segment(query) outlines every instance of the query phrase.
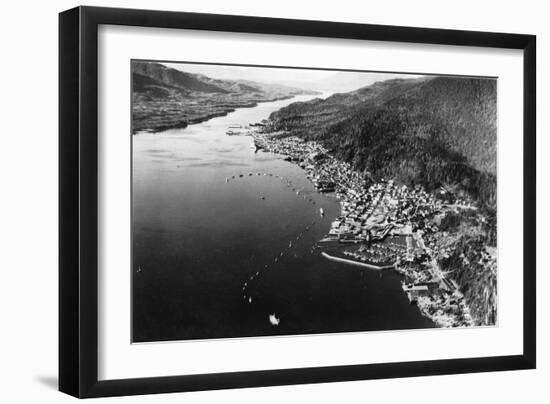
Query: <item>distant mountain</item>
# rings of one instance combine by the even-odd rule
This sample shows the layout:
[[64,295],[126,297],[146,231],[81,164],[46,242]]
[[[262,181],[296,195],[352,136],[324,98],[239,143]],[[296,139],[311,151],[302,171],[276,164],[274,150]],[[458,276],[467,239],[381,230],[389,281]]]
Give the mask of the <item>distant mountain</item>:
[[[160,86],[165,86],[171,88],[175,88],[186,91],[196,91],[210,93],[227,93],[229,91],[213,84],[207,82],[197,75],[183,72],[175,69],[169,68],[159,63],[139,62],[132,62],[132,71],[134,75],[139,75],[155,81],[149,85]],[[137,91],[143,90],[146,91],[146,87],[137,87]]]
[[373,84],[377,82],[388,80],[396,78],[396,74],[386,73],[353,72],[352,72],[343,71],[337,72],[330,76],[322,80],[318,80],[312,83],[312,87],[327,91],[332,91],[341,93],[353,91]]
[[133,132],[146,131],[155,132],[173,128],[179,128],[229,113],[240,107],[251,107],[263,102],[287,98],[301,94],[311,94],[315,92],[282,85],[258,83],[244,80],[219,80],[200,74],[189,73],[154,62],[133,61],[132,66],[132,91]]
[[382,177],[395,179],[406,184],[421,184],[432,190],[440,186],[448,186],[467,193],[487,206],[494,206],[496,202],[496,81],[487,79],[452,78],[446,77],[428,77],[416,79],[397,79],[378,82],[351,92],[336,94],[324,100],[317,99],[304,103],[294,103],[272,114],[272,129],[286,130],[295,135],[324,142],[338,156],[374,178]]

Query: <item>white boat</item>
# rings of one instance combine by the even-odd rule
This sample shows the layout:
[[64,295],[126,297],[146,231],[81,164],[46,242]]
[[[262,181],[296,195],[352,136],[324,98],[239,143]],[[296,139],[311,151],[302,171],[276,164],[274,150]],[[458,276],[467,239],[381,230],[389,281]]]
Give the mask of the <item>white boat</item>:
[[269,320],[272,326],[278,326],[280,322],[280,318],[277,318],[275,313],[269,315]]
[[323,208],[320,208],[320,215],[323,216],[324,216],[324,212]]

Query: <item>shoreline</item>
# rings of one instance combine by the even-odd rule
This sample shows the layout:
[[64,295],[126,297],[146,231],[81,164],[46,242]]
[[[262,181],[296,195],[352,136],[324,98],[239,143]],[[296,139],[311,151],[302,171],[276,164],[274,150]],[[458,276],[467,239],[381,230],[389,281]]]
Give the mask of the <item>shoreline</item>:
[[[261,100],[255,100],[248,103],[244,103],[241,105],[237,105],[229,107],[226,107],[220,111],[200,116],[187,120],[174,121],[174,123],[154,125],[144,125],[138,129],[134,129],[133,120],[132,118],[132,126],[131,131],[133,136],[142,133],[150,133],[154,134],[173,129],[184,129],[189,126],[206,122],[214,118],[226,116],[240,108],[253,108],[263,103],[281,101],[291,99],[298,95],[288,95],[290,96],[278,97],[273,99]],[[223,104],[218,107],[224,108]]]
[[[405,237],[407,248],[392,246],[387,249],[394,255],[395,262],[391,267],[406,279],[401,284],[411,304],[416,304],[422,316],[430,319],[437,327],[471,327],[476,325],[472,318],[464,297],[455,281],[447,279],[439,267],[432,251],[424,242],[423,235],[429,232],[437,233],[437,226],[419,229],[414,216],[418,211],[424,215],[438,211],[446,212],[452,209],[476,210],[469,202],[446,204],[418,186],[411,190],[405,186],[398,188],[392,180],[373,183],[365,193],[366,182],[348,163],[342,162],[331,156],[321,144],[290,136],[284,132],[268,132],[256,129],[256,125],[250,125],[247,133],[239,133],[243,136],[252,136],[256,149],[283,155],[285,160],[298,165],[306,171],[306,176],[314,185],[318,193],[334,192],[341,204],[341,214],[333,223],[328,235],[323,240],[334,240],[341,249],[359,244],[360,248],[356,251],[344,250],[344,254],[367,261],[363,253],[370,253],[371,246],[375,249],[391,238]],[[414,213],[405,220],[401,217],[392,216],[388,213],[393,205],[399,205],[404,199],[409,202]],[[340,258],[342,263],[358,265],[364,263]],[[375,255],[373,258],[387,261],[389,257],[382,250],[382,257]],[[376,216],[377,208],[385,212],[383,220]],[[368,209],[363,206],[368,204],[375,207]],[[327,254],[323,252],[323,256],[328,259]],[[319,154],[326,156],[318,159]],[[359,217],[363,221],[358,225]]]

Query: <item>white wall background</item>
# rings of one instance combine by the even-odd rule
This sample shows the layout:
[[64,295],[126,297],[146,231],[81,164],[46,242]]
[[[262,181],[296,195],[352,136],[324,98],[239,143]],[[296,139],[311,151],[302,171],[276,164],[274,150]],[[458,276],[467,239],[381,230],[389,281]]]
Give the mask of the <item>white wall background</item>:
[[[78,5],[75,1],[61,0],[54,4],[36,1],[6,2],[2,10],[1,36],[0,93],[1,112],[0,185],[0,403],[68,403],[71,398],[56,391],[57,375],[57,12]],[[150,1],[90,1],[87,5],[142,8],[295,18],[442,28],[529,33],[538,35],[538,197],[538,318],[538,369],[533,371],[509,372],[372,381],[164,395],[108,399],[117,402],[140,403],[165,402],[213,403],[350,402],[392,402],[397,401],[462,403],[466,400],[471,402],[548,403],[550,394],[545,385],[550,379],[549,322],[550,293],[547,257],[542,254],[550,239],[544,227],[550,225],[548,211],[543,208],[550,203],[550,193],[543,175],[550,169],[550,159],[543,158],[550,145],[545,135],[549,130],[550,121],[545,113],[550,108],[549,77],[541,73],[550,71],[550,28],[544,2],[527,0],[511,2],[463,0],[459,2],[393,0],[373,2],[345,0],[334,2],[283,0],[268,3],[255,0],[206,0],[185,2],[164,0]]]

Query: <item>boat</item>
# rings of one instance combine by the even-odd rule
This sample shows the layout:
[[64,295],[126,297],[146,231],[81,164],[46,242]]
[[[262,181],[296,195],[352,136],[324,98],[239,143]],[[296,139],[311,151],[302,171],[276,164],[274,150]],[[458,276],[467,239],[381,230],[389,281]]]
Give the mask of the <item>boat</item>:
[[269,319],[270,323],[274,326],[278,326],[280,322],[280,318],[277,318],[275,313],[273,313],[269,315]]
[[320,208],[320,215],[323,216],[324,216],[324,212],[323,208]]

